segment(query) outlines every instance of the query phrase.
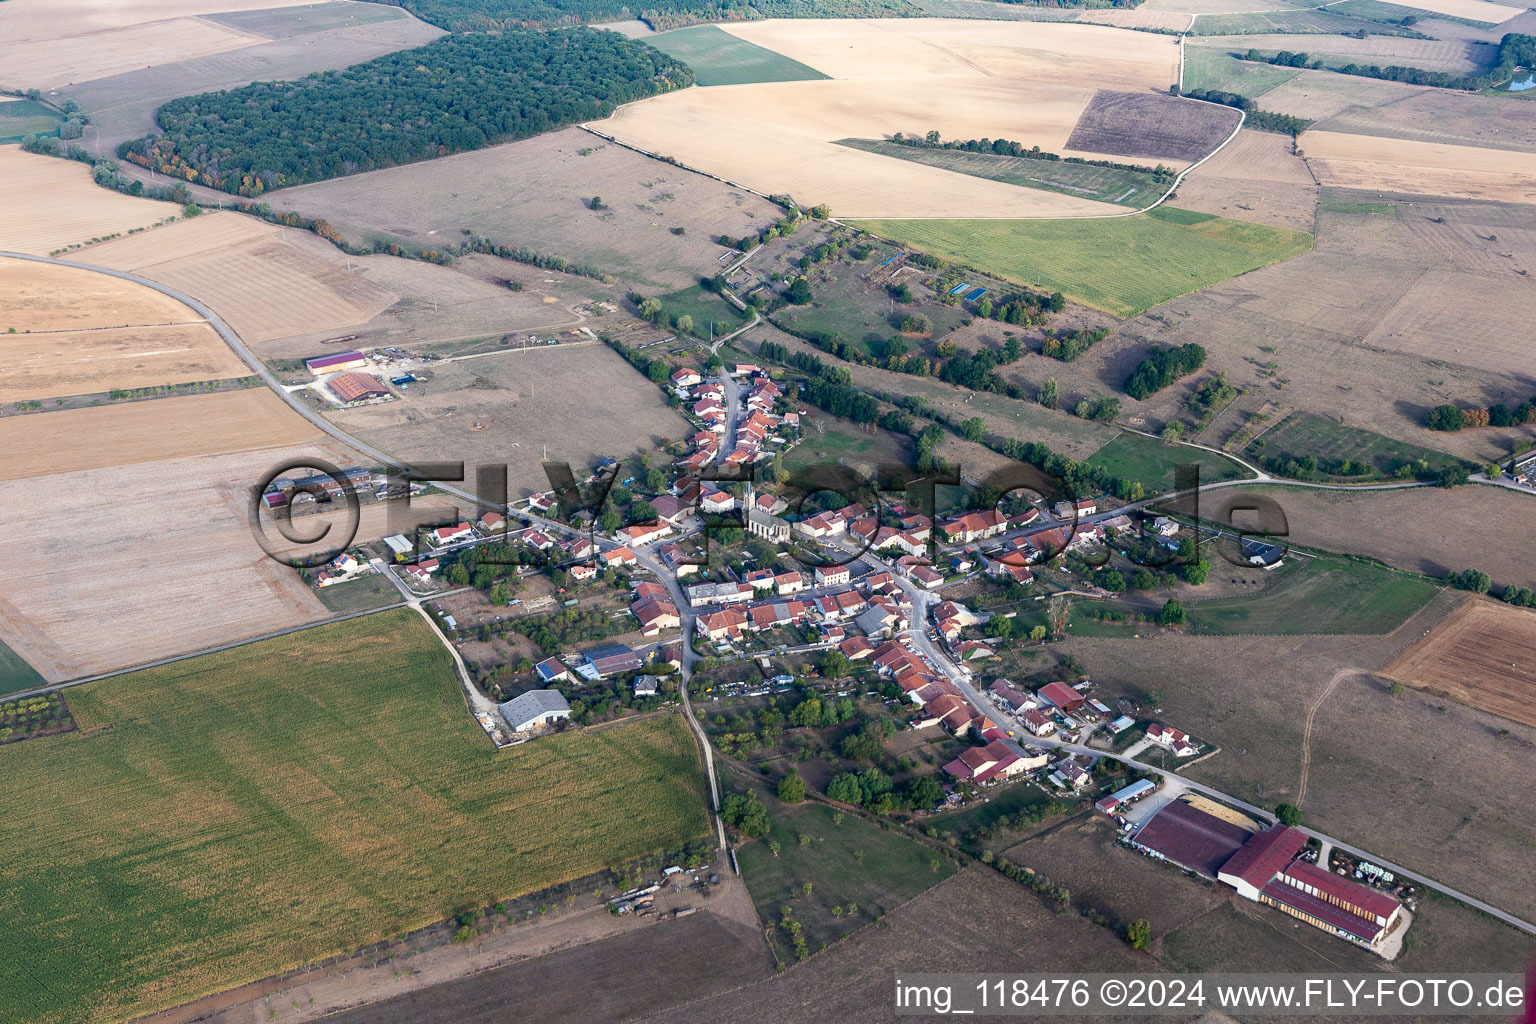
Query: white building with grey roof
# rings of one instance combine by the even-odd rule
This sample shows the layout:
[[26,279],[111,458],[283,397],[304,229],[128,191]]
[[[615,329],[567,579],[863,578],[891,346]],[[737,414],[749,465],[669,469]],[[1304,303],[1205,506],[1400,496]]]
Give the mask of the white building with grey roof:
[[511,730],[518,732],[526,731],[563,719],[569,719],[571,712],[570,706],[558,690],[551,689],[527,691],[500,705],[498,709],[501,716]]

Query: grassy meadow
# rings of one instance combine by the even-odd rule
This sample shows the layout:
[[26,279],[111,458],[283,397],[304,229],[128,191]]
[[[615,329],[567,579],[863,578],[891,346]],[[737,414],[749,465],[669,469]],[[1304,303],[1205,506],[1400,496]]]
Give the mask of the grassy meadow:
[[0,695],[19,692],[46,685],[46,681],[35,669],[4,643],[0,641]]
[[[849,812],[835,824],[833,807],[817,803],[786,805],[766,796],[772,825],[769,835],[737,850],[741,871],[764,926],[777,925],[785,907],[801,926],[807,945],[813,953],[822,942],[829,944],[855,932],[954,873],[954,862],[893,830],[884,830]],[[772,927],[771,940],[781,961],[794,962],[792,938],[782,927]],[[777,856],[768,844],[778,843]]]
[[575,878],[708,832],[703,777],[695,744],[680,716],[665,716],[595,732],[569,732],[497,753],[470,718],[444,649],[416,614],[401,609],[140,672],[71,691],[79,733],[0,746],[0,886],[7,922],[0,939],[0,1023],[108,1022],[136,1016],[410,931],[461,911]]
[[1238,275],[1309,251],[1313,238],[1305,233],[1161,206],[1147,214],[1105,219],[1039,220],[890,220],[850,222],[872,233],[1015,282],[1049,291],[1059,290],[1069,299],[1126,319],[1150,307]]
[[1342,460],[1347,460],[1355,466],[1369,466],[1369,471],[1355,473],[1345,479],[1360,480],[1386,477],[1403,465],[1422,459],[1435,469],[1461,464],[1462,460],[1450,455],[1387,437],[1368,430],[1346,426],[1310,413],[1294,412],[1250,443],[1244,451],[1249,459],[1276,458],[1298,460],[1310,454],[1317,457],[1321,473],[1336,474]]
[[1231,459],[1217,453],[1186,446],[1168,445],[1157,439],[1134,433],[1124,432],[1106,444],[1085,461],[1091,466],[1101,467],[1114,477],[1139,481],[1149,495],[1173,490],[1176,486],[1175,475],[1177,467],[1192,464],[1199,466],[1201,484],[1251,477],[1251,473]]
[[[1191,633],[1224,635],[1383,634],[1393,630],[1432,599],[1440,588],[1423,577],[1395,571],[1374,563],[1330,557],[1307,557],[1292,551],[1269,575],[1273,584],[1258,595],[1185,602]],[[1229,571],[1230,567],[1211,552],[1213,574]]]

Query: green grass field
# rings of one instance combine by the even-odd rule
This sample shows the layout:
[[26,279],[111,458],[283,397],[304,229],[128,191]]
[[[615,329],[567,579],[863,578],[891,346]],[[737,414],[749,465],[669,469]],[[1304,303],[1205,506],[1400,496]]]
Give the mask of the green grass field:
[[445,650],[416,614],[401,609],[75,688],[69,699],[82,733],[0,746],[0,893],[5,893],[6,923],[0,941],[0,1022],[115,1022],[397,935],[467,909],[569,880],[707,833],[704,781],[695,744],[680,716],[664,716],[592,733],[569,732],[497,753],[468,715]]
[[1301,74],[1301,69],[1270,65],[1258,62],[1241,60],[1230,55],[1229,48],[1219,48],[1214,45],[1191,45],[1185,47],[1184,89],[1189,90],[1214,90],[1238,93],[1251,99],[1256,98]]
[[645,37],[644,42],[688,64],[694,70],[698,86],[712,86],[828,79],[826,75],[804,64],[740,38],[712,25],[701,25]]
[[1166,186],[1159,184],[1147,173],[1086,165],[938,148],[931,149],[906,146],[884,140],[843,139],[839,145],[991,180],[1137,208],[1150,204],[1166,191]]
[[[1437,586],[1424,578],[1398,572],[1370,563],[1327,557],[1304,557],[1292,552],[1281,566],[1266,574],[1273,578],[1264,592],[1256,596],[1185,602],[1191,632],[1216,635],[1379,634],[1390,632],[1427,603],[1439,591]],[[1213,574],[1230,570],[1224,561],[1212,561]]]
[[1370,465],[1372,472],[1352,475],[1340,479],[1361,480],[1386,477],[1402,465],[1422,459],[1435,469],[1461,464],[1462,460],[1447,454],[1390,438],[1367,430],[1345,426],[1307,412],[1294,412],[1250,443],[1243,453],[1251,460],[1268,458],[1299,459],[1308,455],[1316,456],[1320,470],[1324,475],[1336,472],[1341,460]]
[[381,576],[373,576],[315,589],[315,596],[331,611],[340,614],[385,607],[389,605],[399,603],[402,599],[398,590]]
[[[1348,34],[1361,30],[1377,35],[1408,35],[1415,30],[1392,23],[1400,17],[1410,15],[1425,17],[1425,11],[1378,3],[1373,0],[1351,0],[1325,9],[1215,14],[1202,15],[1195,23],[1191,36],[1210,36],[1264,34]],[[1304,41],[1291,49],[1305,49]]]
[[678,291],[658,296],[662,304],[664,314],[671,320],[684,315],[692,316],[694,325],[692,333],[701,338],[709,338],[711,322],[715,325],[714,334],[728,333],[741,325],[746,319],[737,308],[698,284]]
[[43,104],[27,99],[0,99],[0,143],[15,142],[30,134],[47,135],[56,133],[62,120],[57,111]]
[[887,220],[851,222],[870,232],[1018,283],[1047,290],[1060,290],[1068,298],[1125,319],[1168,300],[1310,250],[1313,237],[1305,233],[1163,207],[1147,214],[1098,220]]
[[865,427],[846,420],[837,419],[813,409],[810,420],[826,423],[826,431],[820,431],[802,419],[804,438],[785,458],[785,469],[792,474],[810,467],[838,463],[870,466],[886,463],[902,466],[912,466],[914,450],[911,438],[875,427]]
[[[919,301],[912,304],[895,304],[884,287],[866,281],[862,275],[895,252],[894,247],[881,245],[866,261],[823,264],[811,270],[813,301],[810,306],[786,306],[769,317],[778,326],[799,335],[836,333],[868,355],[879,356],[885,349],[879,344],[899,332],[901,318],[915,312],[928,316],[934,326],[932,340],[940,339],[969,319],[970,313],[960,305],[949,306],[935,301]],[[915,349],[923,342],[908,340],[909,347]]]
[[[841,824],[834,824],[832,807],[817,803],[786,805],[765,796],[772,823],[770,834],[737,850],[742,874],[764,926],[776,925],[785,906],[801,926],[808,948],[814,952],[822,942],[830,944],[870,924],[874,919],[923,892],[954,873],[954,862],[895,831],[883,830],[855,814],[844,814]],[[781,927],[772,927],[771,939],[781,960],[795,961],[790,934]],[[779,853],[775,857],[768,843],[777,841]],[[806,882],[813,886],[810,895],[803,893]]]
[[32,689],[46,684],[46,680],[23,659],[4,643],[0,641],[0,695],[8,694]]
[[1194,464],[1200,466],[1200,482],[1208,483],[1252,477],[1251,473],[1232,460],[1219,454],[1185,446],[1170,446],[1159,440],[1139,434],[1124,432],[1101,448],[1086,460],[1088,464],[1101,467],[1115,477],[1140,481],[1148,495],[1174,489],[1176,466]]

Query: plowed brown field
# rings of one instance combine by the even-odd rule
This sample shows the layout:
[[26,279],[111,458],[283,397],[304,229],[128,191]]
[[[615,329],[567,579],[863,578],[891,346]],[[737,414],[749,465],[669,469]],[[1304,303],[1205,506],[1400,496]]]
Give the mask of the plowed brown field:
[[1487,599],[1470,599],[1386,667],[1382,673],[1410,685],[1444,695],[1467,705],[1536,727],[1536,613]]

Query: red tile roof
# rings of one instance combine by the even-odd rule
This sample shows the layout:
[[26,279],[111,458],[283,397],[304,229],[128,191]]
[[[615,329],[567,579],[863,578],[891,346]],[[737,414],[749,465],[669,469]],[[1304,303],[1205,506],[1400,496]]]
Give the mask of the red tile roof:
[[1221,869],[1221,874],[1238,877],[1256,889],[1261,889],[1294,859],[1307,842],[1306,835],[1293,827],[1276,827],[1253,835]]
[[1133,843],[1156,852],[1179,865],[1213,878],[1253,834],[1240,826],[1200,810],[1181,800],[1175,800],[1159,810],[1134,836]]
[[1388,919],[1399,909],[1400,904],[1390,896],[1333,873],[1315,864],[1304,862],[1294,862],[1285,870],[1284,874],[1310,885],[1369,917]]

